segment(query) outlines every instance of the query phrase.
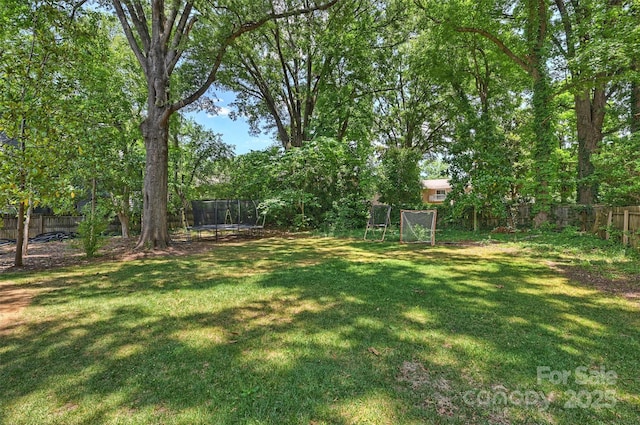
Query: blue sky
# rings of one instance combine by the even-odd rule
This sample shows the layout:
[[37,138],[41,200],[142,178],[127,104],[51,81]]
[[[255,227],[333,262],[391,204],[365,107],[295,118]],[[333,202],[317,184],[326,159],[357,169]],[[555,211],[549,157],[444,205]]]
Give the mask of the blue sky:
[[230,109],[228,105],[235,99],[234,93],[217,90],[213,96],[219,101],[216,103],[220,110],[218,115],[213,115],[207,112],[201,111],[188,113],[187,115],[206,128],[218,133],[222,134],[222,138],[225,143],[235,146],[235,154],[241,154],[256,150],[262,150],[274,144],[274,140],[269,134],[261,134],[257,137],[249,135],[249,126],[244,118],[240,117],[234,121],[229,118]]

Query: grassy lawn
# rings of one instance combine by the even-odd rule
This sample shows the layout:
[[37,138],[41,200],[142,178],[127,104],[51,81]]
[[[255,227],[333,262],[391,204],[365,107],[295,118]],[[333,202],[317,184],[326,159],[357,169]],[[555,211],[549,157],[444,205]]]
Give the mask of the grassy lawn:
[[320,237],[270,239],[211,245],[211,252],[190,256],[101,263],[40,273],[0,274],[0,289],[35,294],[22,313],[2,322],[0,330],[0,424],[540,424],[636,424],[640,413],[640,321],[638,302],[576,282],[561,267],[578,265],[615,277],[616,270],[635,271],[638,257],[606,257],[597,248],[574,242],[575,251],[536,237],[526,242],[435,247]]

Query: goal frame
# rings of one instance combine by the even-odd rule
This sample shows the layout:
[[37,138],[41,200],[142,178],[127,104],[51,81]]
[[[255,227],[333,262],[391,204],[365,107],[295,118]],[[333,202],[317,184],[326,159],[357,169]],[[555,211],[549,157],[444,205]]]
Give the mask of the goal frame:
[[[376,229],[382,229],[382,237],[377,241],[384,241],[387,229],[389,227],[390,223],[391,206],[384,204],[375,204],[370,207],[369,213],[369,217],[367,222],[367,226],[365,230],[364,236],[364,240],[367,240],[367,235],[370,229],[372,232]],[[376,219],[377,217],[375,213],[376,208],[383,212],[384,221],[377,222]]]
[[[433,247],[435,244],[435,237],[437,217],[437,210],[431,209],[433,210],[400,210],[400,243],[430,243]],[[430,235],[430,241],[409,241],[403,240],[403,237],[406,218],[405,217],[406,213],[425,213],[432,214],[431,220]]]

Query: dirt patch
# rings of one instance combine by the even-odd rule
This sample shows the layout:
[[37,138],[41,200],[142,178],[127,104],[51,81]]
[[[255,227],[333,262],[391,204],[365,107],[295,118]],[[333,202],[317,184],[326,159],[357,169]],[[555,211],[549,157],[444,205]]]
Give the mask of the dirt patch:
[[410,361],[405,361],[401,366],[397,377],[397,381],[409,384],[412,391],[430,394],[421,402],[420,407],[426,409],[434,409],[441,416],[454,416],[459,409],[453,399],[451,382],[442,376],[434,376],[420,362]]
[[400,382],[406,382],[415,390],[431,383],[431,378],[429,372],[421,363],[405,361],[401,366],[397,380]]
[[136,239],[125,239],[114,237],[107,240],[105,244],[94,258],[88,259],[78,245],[78,241],[49,242],[45,243],[33,243],[29,245],[28,255],[23,258],[23,267],[14,267],[15,245],[0,245],[0,274],[7,272],[27,271],[32,272],[42,271],[69,266],[85,265],[96,263],[114,261],[125,261],[144,258],[150,258],[168,256],[178,256],[195,254],[207,252],[215,247],[214,243],[208,240],[192,241],[187,241],[183,239],[173,239],[171,246],[163,250],[134,250]]
[[0,307],[0,335],[7,333],[12,325],[16,322],[23,308],[24,308],[28,305],[35,294],[34,290],[30,288],[28,289],[23,286],[9,283],[6,284],[0,283]]
[[560,273],[569,280],[582,286],[594,288],[603,292],[621,296],[640,305],[640,275],[630,275],[623,278],[612,279],[593,271],[588,270],[579,266],[558,263],[549,261],[547,265],[553,270]]

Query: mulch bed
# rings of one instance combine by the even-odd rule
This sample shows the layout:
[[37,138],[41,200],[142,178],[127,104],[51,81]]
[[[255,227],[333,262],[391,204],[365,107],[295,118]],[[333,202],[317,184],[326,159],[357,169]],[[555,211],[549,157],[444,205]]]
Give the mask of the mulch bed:
[[25,271],[34,272],[48,270],[60,267],[82,265],[98,262],[113,261],[124,261],[139,258],[184,255],[205,252],[213,248],[211,241],[186,241],[178,239],[173,241],[171,246],[167,249],[150,251],[146,250],[136,251],[134,249],[136,242],[136,238],[126,239],[115,237],[108,239],[95,257],[90,259],[85,256],[77,241],[58,241],[42,243],[29,243],[28,255],[23,258],[23,267],[14,267],[15,244],[0,245],[0,274],[7,272]]

